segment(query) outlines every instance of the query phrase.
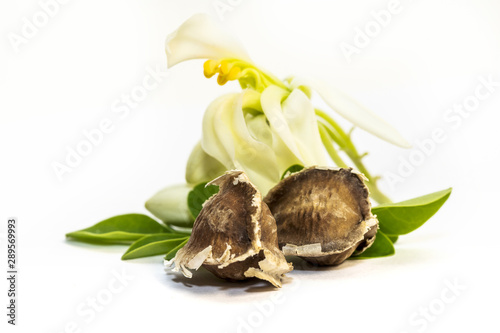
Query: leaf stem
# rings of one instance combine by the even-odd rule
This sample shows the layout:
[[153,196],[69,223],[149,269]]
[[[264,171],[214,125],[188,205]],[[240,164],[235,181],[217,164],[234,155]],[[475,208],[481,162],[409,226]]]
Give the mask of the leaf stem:
[[[366,154],[360,155],[352,142],[350,135],[351,133],[346,133],[328,114],[321,110],[315,109],[316,114],[321,121],[317,123],[320,128],[320,134],[325,147],[333,161],[340,167],[345,167],[346,164],[341,160],[336,151],[333,157],[331,152],[334,148],[331,141],[334,141],[346,154],[354,164],[358,171],[364,174],[369,180],[367,184],[372,198],[380,204],[385,203],[390,203],[391,201],[387,196],[380,191],[376,184],[379,177],[372,177],[371,175],[364,165],[362,159]],[[330,140],[329,141],[327,135],[328,135]]]
[[331,141],[331,138],[327,130],[326,125],[320,122],[318,122],[318,126],[322,142],[331,158],[337,166],[344,168],[348,167],[338,154],[334,146]]
[[273,75],[259,68],[253,64],[242,60],[236,59],[226,59],[231,62],[235,65],[240,67],[245,74],[253,74],[255,81],[256,89],[261,91],[270,85],[275,85],[281,87],[282,89],[289,90],[283,82]]

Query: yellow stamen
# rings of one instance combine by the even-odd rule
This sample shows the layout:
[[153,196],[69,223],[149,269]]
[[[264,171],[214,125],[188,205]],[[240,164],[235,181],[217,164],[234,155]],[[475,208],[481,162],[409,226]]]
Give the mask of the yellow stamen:
[[233,66],[231,63],[226,60],[222,60],[221,63],[219,71],[220,74],[224,76],[227,75]]
[[205,62],[203,66],[204,68],[204,74],[206,78],[210,78],[215,74],[218,72],[219,62],[215,60],[210,59]]
[[231,69],[227,75],[227,80],[231,81],[234,80],[239,79],[241,76],[241,69],[238,67],[236,66],[232,68]]
[[222,86],[223,85],[228,82],[227,76],[220,74],[219,74],[217,78],[217,83]]

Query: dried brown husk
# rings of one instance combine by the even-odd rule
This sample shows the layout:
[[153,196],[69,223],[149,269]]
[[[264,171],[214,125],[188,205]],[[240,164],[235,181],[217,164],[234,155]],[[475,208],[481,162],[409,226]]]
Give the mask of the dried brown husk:
[[241,280],[254,277],[268,281],[277,287],[281,287],[281,277],[286,273],[292,270],[292,265],[287,263],[285,258],[278,246],[276,223],[268,207],[262,200],[261,194],[242,171],[233,170],[226,173],[208,184],[219,186],[219,192],[206,201],[200,213],[194,223],[191,236],[187,244],[177,252],[175,258],[166,263],[167,267],[173,266],[175,271],[181,271],[187,278],[192,276],[191,270],[196,270],[202,266],[220,278],[231,280]]
[[355,252],[360,254],[374,243],[378,226],[378,220],[372,215],[368,189],[364,183],[365,177],[351,169],[337,168],[309,167],[299,172],[291,174],[270,190],[264,200],[268,205],[277,223],[279,246],[285,255],[293,255],[301,257],[310,262],[319,265],[337,265],[343,262]]

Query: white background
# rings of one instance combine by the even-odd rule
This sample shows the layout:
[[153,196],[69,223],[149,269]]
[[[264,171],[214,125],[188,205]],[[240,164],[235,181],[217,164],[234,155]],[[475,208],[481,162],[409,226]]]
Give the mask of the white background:
[[[498,264],[498,189],[500,85],[458,124],[444,120],[447,110],[473,96],[482,76],[500,83],[500,6],[498,1],[401,0],[399,13],[348,62],[340,49],[341,42],[353,44],[357,28],[362,29],[374,19],[370,12],[387,8],[389,1],[229,1],[231,8],[222,14],[214,9],[227,1],[130,1],[69,1],[16,50],[8,38],[22,33],[23,26],[42,10],[37,0],[1,2],[0,81],[0,219],[16,216],[19,220],[19,292],[18,327],[6,325],[6,280],[0,284],[1,324],[12,332],[136,332],[177,330],[219,332],[335,331],[340,332],[491,332],[496,330],[500,299]],[[345,263],[336,268],[291,271],[280,292],[263,282],[227,283],[201,271],[191,280],[163,271],[161,256],[125,262],[120,260],[124,246],[95,246],[65,241],[64,233],[89,226],[112,215],[145,211],[142,204],[161,187],[183,181],[185,163],[192,145],[199,139],[203,112],[208,103],[220,94],[238,89],[235,83],[222,87],[202,76],[202,60],[183,63],[170,70],[167,78],[122,120],[112,110],[113,103],[142,82],[148,68],[166,70],[164,38],[193,13],[208,12],[239,37],[256,63],[281,77],[300,74],[322,77],[364,103],[399,129],[415,148],[407,150],[394,147],[357,129],[353,135],[359,150],[371,152],[365,163],[374,174],[397,173],[403,162],[420,154],[417,143],[429,138],[434,129],[442,128],[447,136],[397,184],[386,182],[380,184],[395,202],[450,187],[455,188],[448,202],[424,227],[399,240],[395,257]],[[83,132],[96,128],[104,117],[112,120],[114,128],[78,166],[59,180],[51,164],[65,161],[67,150],[85,139]],[[116,272],[134,277],[91,315],[87,302],[94,297],[104,298]],[[5,270],[5,226],[2,222],[1,267]],[[446,288],[450,282],[466,287],[455,295]],[[418,311],[431,307],[431,317],[424,319]],[[454,298],[446,304],[440,300],[443,295]]]

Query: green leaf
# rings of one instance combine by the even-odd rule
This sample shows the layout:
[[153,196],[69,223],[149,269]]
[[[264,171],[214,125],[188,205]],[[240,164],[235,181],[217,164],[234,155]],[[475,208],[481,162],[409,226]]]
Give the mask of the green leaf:
[[389,237],[379,230],[377,233],[375,240],[371,247],[370,247],[359,255],[348,258],[350,259],[365,259],[383,257],[394,255],[395,251],[393,244],[389,238]]
[[293,173],[301,171],[303,168],[304,170],[304,166],[297,164],[291,166],[286,170],[285,171],[281,177],[281,180]]
[[123,260],[133,259],[157,255],[164,255],[169,252],[190,237],[180,234],[163,233],[165,234],[157,234],[145,236],[133,243],[121,258]]
[[200,183],[193,188],[189,193],[187,198],[189,211],[195,219],[200,212],[203,204],[206,200],[219,191],[219,187],[215,185],[206,186],[207,183]]
[[399,237],[398,235],[386,235],[391,241],[393,244],[396,243]]
[[78,241],[103,244],[128,244],[150,234],[165,233],[171,232],[173,230],[160,224],[149,216],[138,214],[128,214],[112,217],[100,222],[88,228],[66,234],[66,237],[74,239]]
[[170,260],[174,258],[178,250],[179,250],[188,242],[189,238],[188,238],[180,244],[167,253],[164,259],[166,260]]
[[392,235],[401,235],[406,234],[415,230],[425,223],[431,217],[435,214],[446,201],[450,195],[452,190],[451,188],[437,192],[409,200],[398,203],[384,204],[372,209],[372,213],[378,217],[380,228],[384,233]]

